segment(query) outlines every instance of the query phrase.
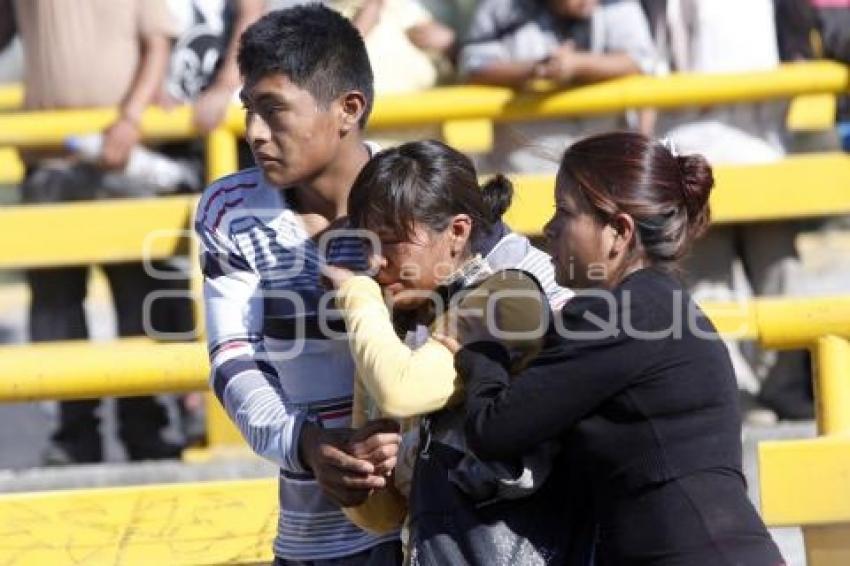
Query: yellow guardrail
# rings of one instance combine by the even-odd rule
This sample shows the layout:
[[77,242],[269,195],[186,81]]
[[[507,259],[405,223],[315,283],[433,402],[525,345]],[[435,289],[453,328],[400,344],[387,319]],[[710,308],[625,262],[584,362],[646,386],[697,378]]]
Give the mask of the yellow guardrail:
[[[0,402],[18,402],[51,399],[69,399],[92,398],[114,395],[130,396],[206,389],[208,376],[208,364],[205,347],[199,343],[160,343],[145,339],[124,339],[110,342],[62,342],[0,347]],[[737,339],[757,340],[766,347],[781,349],[805,348],[827,333],[850,338],[850,295],[838,297],[757,299],[744,303],[710,303],[705,305],[706,312],[723,335]],[[44,363],[54,359],[57,363]]]
[[16,150],[12,148],[0,148],[0,185],[15,185],[20,183],[24,175],[24,166]]
[[[495,121],[534,120],[611,113],[633,108],[675,108],[785,98],[806,94],[850,92],[850,70],[842,64],[823,61],[787,64],[771,71],[730,74],[678,74],[665,77],[635,76],[572,89],[545,93],[519,93],[508,88],[485,86],[456,86],[436,88],[411,95],[387,95],[378,97],[368,127],[375,130],[434,124],[457,120],[489,119]],[[101,130],[117,117],[115,109],[77,110],[0,114],[0,146],[31,147],[60,146],[68,136]],[[143,136],[148,140],[180,139],[197,135],[191,124],[190,108],[182,107],[169,111],[153,107],[145,112],[142,122]],[[233,107],[228,113],[225,126],[236,134],[244,133],[244,116],[240,109]]]
[[24,94],[23,85],[15,83],[9,84],[0,84],[0,111],[14,110],[19,108],[23,105]]
[[[670,108],[792,97],[796,97],[789,116],[789,127],[802,130],[823,128],[830,120],[830,109],[835,109],[832,94],[850,90],[850,79],[847,67],[832,61],[786,64],[775,70],[757,73],[704,75],[680,74],[667,77],[635,76],[563,91],[519,94],[508,88],[483,86],[456,86],[436,88],[414,95],[378,96],[369,126],[373,130],[442,123],[444,136],[470,150],[481,151],[489,147],[491,134],[488,129],[491,121],[529,120],[617,112],[625,109],[645,107]],[[0,114],[0,147],[60,147],[68,136],[101,130],[117,117],[114,109],[43,111]],[[149,140],[185,139],[196,135],[188,106],[169,110],[151,108],[146,112],[142,124],[145,138]],[[22,167],[16,153],[0,149],[0,184],[15,184],[21,180]],[[19,107],[23,91],[19,85],[0,87],[0,110]],[[238,134],[244,133],[244,113],[237,107],[232,107],[225,121],[226,127]]]
[[42,267],[130,261],[146,258],[152,260],[168,258],[179,252],[187,253],[189,244],[187,236],[197,197],[191,196],[170,196],[152,199],[123,199],[56,204],[0,206],[0,241],[15,242],[15,246],[5,246],[0,253],[0,269]]
[[[271,559],[270,549],[276,526],[277,499],[275,479],[111,488],[0,496],[0,549],[8,564],[67,563],[84,558],[86,563],[148,564],[158,561],[169,564],[257,564]],[[850,484],[846,481],[850,468],[850,362],[850,297],[813,299],[760,299],[746,305],[706,305],[706,310],[722,332],[734,332],[736,336],[758,339],[765,345],[791,349],[815,341],[813,352],[818,365],[818,423],[824,437],[812,440],[760,444],[762,514],[771,525],[804,525],[808,564],[812,566],[845,566],[848,562],[848,540],[850,517]],[[99,344],[38,344],[17,364],[8,364],[16,347],[0,347],[0,402],[44,399],[58,393],[67,398],[123,394],[141,394],[206,387],[205,350],[198,344],[153,345],[141,339]],[[80,374],[73,377],[43,367],[41,360],[59,357]],[[839,332],[843,337],[817,338],[824,332]]]
[[[844,214],[850,212],[850,154],[822,154],[794,155],[772,164],[724,166],[720,164],[714,168],[716,186],[711,195],[712,222],[719,224],[801,218]],[[511,227],[521,233],[537,235],[551,215],[554,204],[552,176],[516,176],[516,193],[513,205],[504,217]]]
[[767,523],[776,526],[802,526],[808,566],[845,566],[850,563],[850,342],[844,332],[841,336],[832,335],[826,327],[822,336],[815,341],[812,351],[815,368],[814,374],[818,436],[814,439],[764,442],[759,444],[759,483],[762,515]]
[[[102,263],[143,259],[163,259],[188,250],[190,221],[197,200],[197,196],[170,196],[153,199],[127,199],[51,205],[0,207],[0,241],[15,241],[16,245],[0,249],[0,269],[38,267],[88,263]],[[716,167],[717,187],[711,196],[712,216],[715,223],[776,220],[850,213],[850,156],[843,154],[796,155],[774,164]],[[554,179],[550,176],[518,175],[513,177],[516,187],[514,204],[505,216],[507,221],[516,231],[528,234],[538,234],[552,212]],[[225,132],[208,144],[215,153],[210,161],[220,170],[226,172],[236,167],[231,157],[233,137]]]

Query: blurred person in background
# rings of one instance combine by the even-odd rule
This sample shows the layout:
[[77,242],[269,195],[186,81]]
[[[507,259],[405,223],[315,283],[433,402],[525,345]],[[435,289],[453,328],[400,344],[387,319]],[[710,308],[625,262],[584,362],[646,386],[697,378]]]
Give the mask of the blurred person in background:
[[[56,150],[23,152],[27,173],[21,190],[24,203],[51,203],[92,199],[103,194],[98,185],[101,171],[123,171],[141,138],[140,123],[143,111],[155,96],[164,78],[174,25],[164,0],[87,0],[67,3],[61,0],[0,0],[0,21],[15,23],[0,39],[0,49],[6,45],[15,31],[19,34],[24,52],[25,109],[31,111],[117,106],[119,116],[102,132],[102,145],[96,164],[81,163]],[[31,295],[29,333],[32,342],[88,338],[88,330],[84,308],[89,274],[88,266],[32,269],[26,273]],[[100,400],[64,401],[59,404],[59,425],[43,458],[47,464],[100,462],[104,457],[96,411]],[[163,438],[159,432],[168,423],[165,409],[151,396],[118,399],[119,436],[130,460],[178,457],[182,447]],[[154,284],[140,263],[115,263],[102,266],[110,285],[117,314],[118,335],[125,336],[144,335],[143,300]]]
[[478,0],[419,0],[424,8],[433,15],[436,20],[449,27],[454,33],[457,40],[455,44],[455,52],[452,54],[456,62],[459,40],[465,36],[471,22],[473,14],[478,4]]
[[[818,20],[823,52],[824,56],[850,65],[850,0],[809,0],[816,11]],[[838,98],[837,114],[836,119],[844,150],[850,152],[850,96],[845,95]]]
[[[376,96],[413,93],[435,87],[439,83],[453,78],[453,62],[456,44],[456,34],[451,28],[437,20],[418,0],[337,0],[329,4],[349,18],[363,37],[373,70]],[[382,147],[394,146],[403,142],[439,136],[439,125],[424,125],[415,127],[384,129],[371,138]]]
[[[658,48],[669,72],[722,73],[741,73],[771,70],[778,66],[780,59],[772,0],[752,0],[743,3],[732,0],[651,0],[647,3]],[[713,226],[705,237],[696,244],[684,267],[694,295],[698,300],[727,301],[752,295],[786,295],[802,271],[795,243],[800,226],[793,222],[761,222],[756,223]],[[766,163],[779,161],[785,156],[784,139],[785,102],[768,101],[686,109],[661,113],[658,117],[657,132],[666,137],[683,153],[702,153],[713,165]],[[801,419],[813,417],[812,393],[807,356],[801,351],[775,352],[762,351],[755,344],[747,357],[737,342],[728,342],[744,405],[751,419],[770,422],[775,416],[759,409],[762,404],[781,418]],[[735,276],[735,265],[739,260],[742,268],[740,276]]]
[[413,92],[435,86],[439,82],[451,80],[450,72],[455,56],[459,26],[463,25],[463,11],[458,6],[459,2],[470,2],[475,0],[434,0],[427,2],[416,0],[267,0],[266,5],[267,12],[310,3],[319,3],[335,10],[351,20],[363,37],[374,68],[375,92],[382,94],[395,94]]
[[363,36],[372,65],[375,79],[375,91],[379,94],[394,94],[412,92],[433,87],[438,83],[440,61],[444,64],[451,59],[455,44],[455,33],[451,28],[434,19],[431,13],[416,0],[364,0],[356,9],[351,20]]
[[236,60],[239,36],[244,29],[262,15],[264,8],[264,0],[168,0],[168,5],[178,24],[180,32],[172,48],[170,64],[165,83],[163,101],[167,104],[190,103],[193,108],[194,124],[201,133],[207,133],[216,127],[224,120],[228,108],[236,101],[235,97],[241,83]]
[[[543,80],[561,87],[592,83],[633,74],[654,72],[656,57],[647,22],[636,0],[625,0],[609,3],[592,0],[482,0],[475,13],[468,33],[462,43],[459,60],[459,71],[467,83],[529,88],[535,81]],[[496,126],[490,167],[516,172],[555,173],[558,158],[563,149],[582,135],[621,128],[625,125],[623,115],[516,123]]]
[[781,61],[785,62],[804,61],[822,57],[822,48],[815,43],[821,43],[819,36],[819,24],[817,14],[810,0],[773,0],[776,25],[778,50]]
[[[3,49],[0,49],[0,84],[19,82],[23,76],[22,62],[23,56],[22,56],[20,43],[16,37]],[[15,36],[14,23],[11,19],[0,22],[0,37]]]

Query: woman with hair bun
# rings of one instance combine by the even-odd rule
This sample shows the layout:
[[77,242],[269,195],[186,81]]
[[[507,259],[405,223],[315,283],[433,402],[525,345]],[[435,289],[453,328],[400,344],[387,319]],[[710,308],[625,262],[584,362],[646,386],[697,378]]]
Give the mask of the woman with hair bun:
[[559,339],[517,376],[510,376],[508,351],[479,328],[458,337],[438,337],[456,353],[455,363],[466,389],[466,436],[469,447],[484,460],[520,456],[550,440],[568,441],[574,448],[569,457],[580,464],[592,498],[596,528],[596,565],[702,565],[737,564],[775,566],[784,561],[748,497],[742,471],[741,428],[735,379],[727,352],[714,327],[694,303],[675,276],[678,262],[709,223],[708,198],[713,185],[712,169],[700,155],[676,156],[664,145],[637,133],[611,133],[584,139],[568,148],[562,159],[555,187],[556,212],[545,228],[558,283],[574,288],[577,293],[556,317]]

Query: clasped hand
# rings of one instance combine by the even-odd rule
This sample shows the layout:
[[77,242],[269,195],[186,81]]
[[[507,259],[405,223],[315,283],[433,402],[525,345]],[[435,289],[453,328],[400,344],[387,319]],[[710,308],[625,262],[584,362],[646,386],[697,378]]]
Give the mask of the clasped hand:
[[312,423],[305,423],[301,435],[301,446],[302,460],[313,472],[320,486],[328,497],[341,506],[348,507],[362,504],[373,490],[385,487],[396,464],[401,439],[398,422],[388,419],[378,419],[369,422],[359,429],[324,429]]

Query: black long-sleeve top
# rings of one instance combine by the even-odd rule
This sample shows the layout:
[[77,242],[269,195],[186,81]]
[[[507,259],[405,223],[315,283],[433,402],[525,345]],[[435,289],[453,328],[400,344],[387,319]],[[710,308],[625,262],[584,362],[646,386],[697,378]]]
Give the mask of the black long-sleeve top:
[[634,272],[607,296],[602,292],[581,293],[565,306],[558,321],[558,337],[527,370],[510,379],[507,370],[508,356],[499,344],[480,342],[461,349],[456,358],[457,371],[465,379],[467,411],[466,435],[470,448],[481,458],[511,458],[527,452],[547,439],[559,438],[577,448],[572,456],[581,459],[594,494],[600,540],[599,563],[678,563],[685,555],[687,564],[717,563],[717,547],[748,564],[779,564],[782,560],[746,496],[741,467],[740,419],[737,404],[737,387],[729,356],[712,325],[674,278],[651,267]]

